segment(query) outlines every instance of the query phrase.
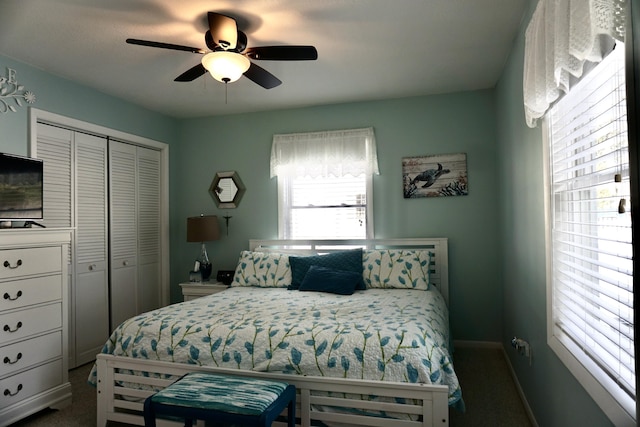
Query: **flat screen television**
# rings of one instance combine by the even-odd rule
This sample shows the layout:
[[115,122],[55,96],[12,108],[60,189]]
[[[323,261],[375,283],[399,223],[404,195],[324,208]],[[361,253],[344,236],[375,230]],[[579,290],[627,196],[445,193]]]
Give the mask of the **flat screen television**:
[[43,161],[38,159],[0,153],[0,221],[30,221],[43,219]]

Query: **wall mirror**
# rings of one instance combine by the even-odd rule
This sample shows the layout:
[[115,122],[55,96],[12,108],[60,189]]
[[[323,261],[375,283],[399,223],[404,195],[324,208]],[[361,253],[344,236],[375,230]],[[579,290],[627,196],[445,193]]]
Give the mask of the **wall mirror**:
[[236,171],[229,171],[227,172],[217,172],[210,186],[209,191],[218,208],[236,208],[239,204],[246,189]]

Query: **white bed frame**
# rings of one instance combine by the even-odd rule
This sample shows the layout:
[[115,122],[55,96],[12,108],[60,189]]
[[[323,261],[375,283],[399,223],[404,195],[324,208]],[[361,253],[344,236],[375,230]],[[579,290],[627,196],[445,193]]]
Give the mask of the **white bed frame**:
[[[98,354],[96,362],[98,374],[97,397],[97,427],[106,427],[108,421],[113,421],[143,426],[143,400],[151,394],[150,387],[165,387],[187,372],[205,371],[283,380],[297,387],[296,413],[301,427],[310,427],[315,420],[330,425],[334,423],[376,427],[443,427],[449,425],[448,387],[435,385],[372,381],[258,372],[154,361],[102,354]],[[353,247],[372,249],[428,249],[433,253],[430,280],[441,292],[448,304],[448,240],[444,238],[412,238],[404,239],[348,240],[250,240],[250,250],[269,249],[312,250],[322,253]],[[405,420],[354,414],[353,409],[380,411],[411,415],[411,419]],[[369,395],[407,399],[403,404],[394,399],[391,404],[366,400]],[[345,408],[347,413],[322,411],[317,408],[323,407]],[[128,370],[148,372],[148,376],[129,375]],[[167,421],[159,422],[158,426],[176,426],[182,424]],[[275,422],[274,426],[283,426],[286,424]],[[421,421],[410,421],[419,417]]]

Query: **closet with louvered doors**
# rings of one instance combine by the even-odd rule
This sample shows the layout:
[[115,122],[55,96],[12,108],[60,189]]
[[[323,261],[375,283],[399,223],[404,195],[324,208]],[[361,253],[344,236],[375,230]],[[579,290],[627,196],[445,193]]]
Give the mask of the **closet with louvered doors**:
[[31,154],[44,161],[44,225],[48,228],[69,228],[73,229],[69,255],[69,367],[73,368],[94,360],[109,336],[111,330],[128,317],[165,305],[168,300],[168,205],[161,195],[166,194],[166,145],[142,139],[140,143],[112,139],[109,129],[51,115],[54,119],[73,124],[69,127],[53,123],[37,121],[34,126]]
[[125,320],[139,313],[160,307],[162,298],[160,285],[161,270],[160,213],[160,153],[156,150],[112,140],[109,144],[110,209],[111,286],[110,288],[111,326],[112,330]]

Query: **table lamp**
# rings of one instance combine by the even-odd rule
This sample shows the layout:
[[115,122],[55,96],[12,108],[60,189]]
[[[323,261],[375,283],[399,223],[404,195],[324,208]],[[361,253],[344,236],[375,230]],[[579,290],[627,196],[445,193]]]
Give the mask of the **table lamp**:
[[187,242],[201,242],[201,252],[200,256],[197,260],[199,263],[199,269],[201,273],[203,282],[204,281],[208,280],[211,274],[212,266],[207,253],[205,242],[209,241],[218,240],[220,237],[220,231],[217,216],[205,216],[202,214],[198,217],[187,217]]

